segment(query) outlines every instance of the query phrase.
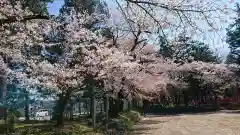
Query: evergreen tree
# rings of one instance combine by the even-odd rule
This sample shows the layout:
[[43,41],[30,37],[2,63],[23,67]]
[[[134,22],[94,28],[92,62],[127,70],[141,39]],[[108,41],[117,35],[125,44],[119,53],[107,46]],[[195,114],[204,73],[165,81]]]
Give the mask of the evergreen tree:
[[230,25],[228,29],[227,30],[227,40],[226,40],[229,45],[230,52],[227,57],[226,63],[235,63],[240,64],[240,6],[238,3],[236,7],[237,7],[236,14],[237,12],[237,18],[236,18],[234,23]]
[[[28,8],[35,13],[42,15],[49,15],[48,12],[47,5],[49,2],[53,2],[55,0],[24,0],[22,4],[24,5],[23,8],[29,7]],[[14,1],[12,0],[12,2],[16,2],[18,1]]]
[[178,60],[189,61],[195,60],[196,61],[210,62],[219,63],[221,62],[221,58],[209,48],[209,45],[199,41],[192,40],[188,37],[179,37],[179,39],[178,40],[171,43],[167,43],[165,40],[161,41],[159,53],[165,57],[176,59]]

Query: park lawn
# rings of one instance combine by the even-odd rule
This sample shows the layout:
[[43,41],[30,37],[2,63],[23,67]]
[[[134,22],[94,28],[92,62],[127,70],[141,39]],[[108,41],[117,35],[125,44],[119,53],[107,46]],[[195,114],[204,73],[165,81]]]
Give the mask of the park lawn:
[[66,122],[63,127],[57,127],[52,124],[46,123],[28,124],[15,124],[15,133],[19,134],[30,135],[70,135],[68,134],[75,135],[96,135],[101,133],[97,133],[97,131],[93,129],[88,127],[88,126],[81,124],[83,123],[70,122]]

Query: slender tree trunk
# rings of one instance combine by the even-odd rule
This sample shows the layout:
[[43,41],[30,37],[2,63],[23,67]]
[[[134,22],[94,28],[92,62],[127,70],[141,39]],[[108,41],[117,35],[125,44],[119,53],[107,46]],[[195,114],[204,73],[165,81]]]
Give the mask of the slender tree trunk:
[[104,111],[104,103],[101,102],[101,107],[100,109],[101,115]]
[[185,107],[188,107],[189,98],[188,97],[188,93],[186,92],[184,92],[184,101]]
[[[6,81],[6,71],[4,67],[3,69],[2,66],[5,67],[3,66],[5,65],[0,65],[0,97],[1,95],[0,99],[2,103],[5,103],[6,97],[7,82]],[[0,58],[0,64],[4,63],[2,60],[1,55]]]
[[146,115],[149,110],[149,104],[147,100],[143,100],[143,114]]
[[86,100],[87,114],[90,116],[92,116],[91,109],[91,98]]
[[81,100],[79,98],[78,107],[79,115],[81,115]]
[[124,100],[123,99],[119,99],[118,101],[119,105],[119,109],[118,112],[123,112],[124,110]]
[[132,109],[132,100],[129,100],[128,103],[128,111],[129,113]]
[[72,100],[70,102],[70,120],[73,120],[73,116],[74,104]]
[[116,99],[110,97],[109,100],[109,113],[110,117],[116,117],[117,116],[118,106],[116,100]]
[[180,101],[181,97],[179,96],[181,96],[178,92],[175,97],[175,103],[176,107],[180,107]]
[[216,109],[220,109],[220,105],[219,98],[216,94],[215,97],[215,107]]
[[[0,68],[0,94],[1,98],[0,96],[0,102],[5,103],[6,103],[6,92],[7,86],[6,79],[6,75],[4,70]],[[7,112],[8,110],[7,109],[5,110],[3,116],[4,114],[5,125],[7,122]],[[1,57],[0,59],[1,61]]]
[[29,97],[28,93],[26,93],[25,98],[25,120],[28,121],[29,121]]
[[109,98],[107,94],[105,97],[104,104],[105,118],[106,116],[105,121],[105,129],[107,133],[108,130],[108,126],[109,112]]
[[95,87],[91,88],[91,108],[92,122],[92,127],[95,128],[96,124],[96,105],[95,92],[94,88]]

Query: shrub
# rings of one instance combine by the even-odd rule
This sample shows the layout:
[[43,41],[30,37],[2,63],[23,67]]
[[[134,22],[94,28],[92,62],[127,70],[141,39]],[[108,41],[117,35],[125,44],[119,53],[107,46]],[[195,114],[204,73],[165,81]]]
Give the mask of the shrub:
[[120,114],[119,117],[120,122],[121,122],[124,127],[124,130],[127,131],[132,130],[133,126],[138,122],[140,121],[141,117],[140,113],[135,111],[131,111],[129,112]]
[[131,130],[134,125],[134,122],[129,118],[125,115],[120,114],[119,118],[120,122],[123,127],[124,130],[126,131]]
[[74,124],[73,126],[72,133],[73,131],[72,135],[83,135],[81,134],[88,135],[93,135],[94,133],[93,129],[83,125],[79,124]]
[[131,118],[129,119],[135,123],[139,122],[141,118],[141,116],[139,112],[135,111],[131,111],[127,113],[126,112],[126,116],[129,118]]

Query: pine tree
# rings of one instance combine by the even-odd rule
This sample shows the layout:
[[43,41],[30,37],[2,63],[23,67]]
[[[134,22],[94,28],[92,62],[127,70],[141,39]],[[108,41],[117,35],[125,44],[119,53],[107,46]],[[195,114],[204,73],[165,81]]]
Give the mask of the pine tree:
[[226,41],[229,45],[230,52],[227,57],[226,63],[235,63],[240,64],[240,5],[238,4],[236,6],[237,8],[236,12],[237,14],[237,18],[236,18],[234,23],[230,25],[228,29],[227,30],[227,39]]
[[165,42],[164,40],[162,41],[160,41],[160,48],[159,53],[165,57],[182,61],[193,61],[191,60],[207,62],[219,63],[221,62],[221,58],[214,52],[210,49],[209,45],[199,41],[193,40],[191,38],[187,37],[179,37],[179,39],[170,43]]

